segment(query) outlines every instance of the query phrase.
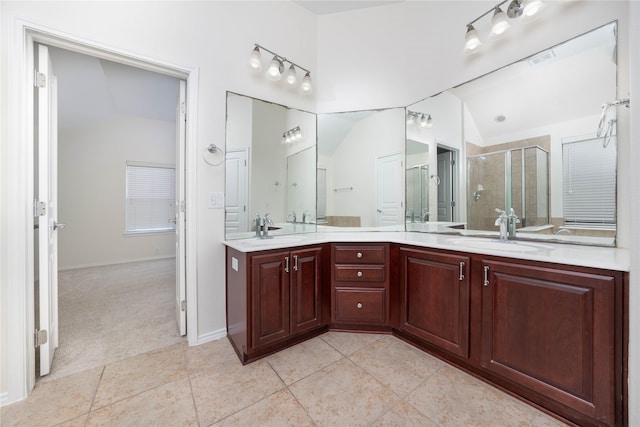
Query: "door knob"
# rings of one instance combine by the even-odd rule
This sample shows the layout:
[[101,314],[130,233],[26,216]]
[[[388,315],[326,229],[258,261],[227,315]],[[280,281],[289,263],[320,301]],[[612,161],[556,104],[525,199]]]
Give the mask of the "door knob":
[[53,229],[54,231],[58,229],[62,229],[67,225],[64,223],[58,223],[57,221],[53,221]]

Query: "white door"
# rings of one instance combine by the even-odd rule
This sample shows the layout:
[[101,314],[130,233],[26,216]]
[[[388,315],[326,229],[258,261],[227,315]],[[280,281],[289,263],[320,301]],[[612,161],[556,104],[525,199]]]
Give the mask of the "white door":
[[391,155],[377,158],[376,163],[376,222],[377,226],[386,226],[402,224],[404,220],[403,205],[404,198],[403,183],[403,178],[404,174],[402,162],[402,155],[398,153]]
[[225,182],[225,227],[227,233],[249,232],[248,217],[248,208],[247,204],[248,190],[247,186],[248,180],[248,149],[240,149],[238,150],[228,150],[226,155],[225,166],[226,179]]
[[39,347],[40,359],[40,376],[49,374],[55,350],[58,346],[58,296],[57,231],[65,225],[57,223],[57,82],[53,73],[47,46],[37,44],[36,61],[37,66],[35,96],[37,112],[36,125],[37,151],[37,187],[35,197],[38,232],[38,243],[39,307],[38,311],[39,321],[37,326],[36,343]]
[[185,236],[185,222],[186,218],[185,211],[185,184],[184,180],[185,174],[186,117],[186,81],[181,80],[179,83],[179,97],[176,110],[176,186],[175,218],[176,226],[175,232],[176,238],[175,246],[176,256],[176,316],[179,332],[181,336],[186,335],[186,259]]

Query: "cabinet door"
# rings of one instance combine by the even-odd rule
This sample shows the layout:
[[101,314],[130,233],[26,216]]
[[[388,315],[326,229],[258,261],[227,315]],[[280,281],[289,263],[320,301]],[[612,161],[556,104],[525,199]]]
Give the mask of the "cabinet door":
[[312,329],[319,326],[321,316],[320,307],[321,265],[321,248],[312,248],[314,249],[299,250],[291,252],[291,277],[290,281],[291,289],[291,333],[293,334]]
[[287,257],[289,257],[289,251],[252,256],[251,305],[252,347],[255,348],[278,341],[287,337],[290,333],[289,280],[289,274],[285,271]]
[[615,278],[610,276],[558,270],[542,267],[485,261],[483,265],[485,276],[482,297],[482,340],[481,363],[484,368],[555,401],[586,414],[604,424],[614,424],[614,308]]
[[469,279],[468,274],[470,261],[468,257],[456,256],[421,250],[401,249],[401,302],[400,312],[401,320],[400,329],[454,354],[467,358],[469,354]]

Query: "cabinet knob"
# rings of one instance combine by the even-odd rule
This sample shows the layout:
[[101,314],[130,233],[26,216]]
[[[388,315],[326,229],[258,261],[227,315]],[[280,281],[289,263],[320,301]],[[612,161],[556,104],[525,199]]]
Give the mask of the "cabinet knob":
[[363,256],[364,255],[360,252],[357,253],[357,258],[362,258]]
[[360,271],[358,271],[357,274],[358,277],[362,277],[363,273]]
[[358,302],[356,305],[356,306],[358,309],[362,309],[363,305],[361,302]]

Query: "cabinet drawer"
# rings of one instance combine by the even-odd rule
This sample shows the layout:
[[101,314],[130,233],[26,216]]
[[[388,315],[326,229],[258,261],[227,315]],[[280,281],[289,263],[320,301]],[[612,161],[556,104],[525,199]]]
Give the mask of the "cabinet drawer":
[[345,263],[352,264],[357,263],[372,264],[385,264],[385,257],[386,247],[383,245],[376,246],[372,245],[361,246],[357,245],[340,245],[335,247],[335,263]]
[[338,281],[374,282],[385,282],[385,267],[382,265],[368,266],[370,265],[335,265],[335,279]]
[[335,293],[335,318],[336,322],[355,323],[370,323],[381,324],[385,323],[385,289],[365,289],[343,288],[336,288]]

